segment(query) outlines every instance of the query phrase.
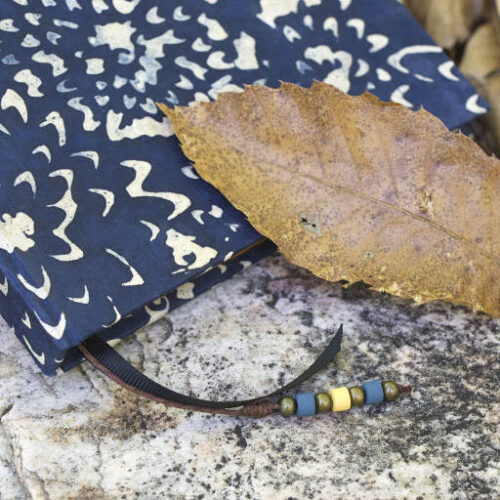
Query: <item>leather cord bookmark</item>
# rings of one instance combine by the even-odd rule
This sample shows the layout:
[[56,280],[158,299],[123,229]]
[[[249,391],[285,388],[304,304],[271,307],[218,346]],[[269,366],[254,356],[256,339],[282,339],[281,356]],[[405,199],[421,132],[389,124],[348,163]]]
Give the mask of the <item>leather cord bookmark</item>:
[[267,395],[252,399],[237,401],[212,401],[199,399],[178,393],[155,382],[135,368],[103,340],[98,337],[94,336],[83,342],[78,346],[83,355],[99,370],[117,383],[135,393],[152,400],[174,407],[201,412],[258,418],[266,416],[278,411],[278,404],[269,400],[283,392],[299,385],[308,379],[331,362],[335,355],[340,351],[343,331],[343,325],[341,324],[335,336],[315,362],[300,375],[288,384]]

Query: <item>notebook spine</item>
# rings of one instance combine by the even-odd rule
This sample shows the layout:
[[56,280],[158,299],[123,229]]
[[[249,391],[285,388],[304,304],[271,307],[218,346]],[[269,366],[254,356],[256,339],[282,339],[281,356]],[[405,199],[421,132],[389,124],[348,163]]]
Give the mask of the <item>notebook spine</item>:
[[54,343],[45,341],[47,334],[42,327],[34,315],[33,310],[27,298],[27,294],[19,291],[20,284],[6,274],[4,270],[0,268],[0,315],[13,330],[16,336],[19,340],[26,348],[36,363],[45,374],[55,374],[59,363],[52,361],[55,360],[62,361],[64,354]]

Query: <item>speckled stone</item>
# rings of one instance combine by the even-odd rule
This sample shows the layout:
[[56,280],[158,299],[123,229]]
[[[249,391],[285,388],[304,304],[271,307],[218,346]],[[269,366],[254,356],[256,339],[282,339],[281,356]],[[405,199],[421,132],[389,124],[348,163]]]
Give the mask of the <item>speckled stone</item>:
[[338,327],[344,321],[344,348],[333,364],[298,390],[318,392],[326,387],[358,384],[377,377],[415,386],[413,395],[390,403],[352,409],[348,412],[323,414],[307,419],[274,417],[257,420],[185,412],[141,399],[112,384],[87,364],[55,378],[41,376],[27,353],[3,321],[0,327],[0,499],[7,500],[30,498],[38,499],[201,498],[210,499],[323,499],[340,498],[369,499],[444,499],[497,498],[500,494],[498,479],[499,422],[498,365],[500,321],[441,303],[416,307],[412,303],[357,286],[345,289],[340,285],[323,282],[276,255],[248,269],[170,314],[176,330],[168,339],[161,321],[121,343],[117,349],[138,367],[175,390],[215,399],[258,396],[292,380],[316,358]]

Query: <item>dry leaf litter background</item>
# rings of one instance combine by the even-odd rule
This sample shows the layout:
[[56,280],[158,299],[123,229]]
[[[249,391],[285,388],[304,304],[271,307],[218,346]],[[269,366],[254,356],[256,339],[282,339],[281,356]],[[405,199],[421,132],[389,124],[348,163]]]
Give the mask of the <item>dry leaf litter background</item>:
[[445,49],[461,70],[491,106],[491,111],[471,127],[475,134],[475,139],[489,152],[493,152],[498,156],[500,147],[500,0],[404,0],[405,3],[438,44]]

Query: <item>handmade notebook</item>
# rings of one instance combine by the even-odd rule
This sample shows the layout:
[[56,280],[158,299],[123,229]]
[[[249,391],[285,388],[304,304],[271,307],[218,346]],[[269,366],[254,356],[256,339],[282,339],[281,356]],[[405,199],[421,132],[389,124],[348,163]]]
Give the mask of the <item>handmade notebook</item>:
[[199,178],[183,154],[168,122],[156,108],[155,101],[185,105],[194,101],[213,99],[220,92],[241,90],[244,83],[278,86],[281,79],[307,86],[316,78],[355,95],[367,89],[383,99],[398,102],[417,110],[421,105],[455,129],[485,111],[485,105],[465,78],[397,0],[281,0],[214,0],[183,2],[158,2],[147,0],[2,0],[0,7],[0,241],[0,312],[46,375],[71,368],[82,359],[76,345],[96,334],[104,341],[125,336],[274,250],[273,245],[265,241],[221,195]]

